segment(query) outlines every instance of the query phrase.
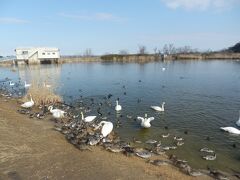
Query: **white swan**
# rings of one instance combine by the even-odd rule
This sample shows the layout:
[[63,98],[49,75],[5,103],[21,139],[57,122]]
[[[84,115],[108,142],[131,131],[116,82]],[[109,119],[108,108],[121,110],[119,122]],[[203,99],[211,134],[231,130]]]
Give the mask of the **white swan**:
[[162,67],[162,71],[165,71],[167,69],[164,67]]
[[121,105],[118,104],[118,99],[116,102],[115,110],[117,111],[121,111],[122,109]]
[[63,118],[65,113],[67,113],[65,111],[58,109],[53,109],[53,106],[49,106],[48,109],[48,111],[49,109],[52,114],[54,118]]
[[240,134],[240,130],[236,128],[232,127],[221,127],[219,128],[229,133],[234,134],[238,134],[239,135]]
[[237,126],[240,126],[240,109],[239,111],[239,119],[236,123]]
[[49,106],[48,109],[49,111],[50,109],[51,114],[52,112],[53,117],[58,118],[63,118],[65,113],[67,113],[65,111],[58,109],[53,109],[53,106]]
[[165,102],[163,102],[161,107],[159,106],[151,106],[151,108],[157,111],[163,112],[164,110],[164,108]]
[[145,128],[150,128],[151,126],[150,122],[154,120],[154,117],[151,117],[147,118],[147,114],[145,114],[145,118],[141,117],[137,117],[138,120],[141,120],[141,126]]
[[27,84],[25,80],[24,85],[24,87],[27,88],[31,86],[31,84]]
[[49,88],[52,86],[50,84],[46,84],[44,81],[43,85],[44,87]]
[[30,94],[30,99],[31,97],[30,101],[26,102],[21,105],[21,107],[25,108],[29,108],[33,106],[34,104],[34,102],[31,95]]
[[14,86],[15,84],[15,82],[14,84],[11,80],[9,83],[10,86]]
[[64,116],[65,111],[64,113],[60,112],[55,112],[51,114],[53,115],[53,117],[58,119],[59,118],[63,118]]
[[113,123],[108,121],[101,121],[95,129],[96,130],[100,127],[102,126],[101,133],[103,137],[105,137],[109,135],[113,129]]
[[96,117],[97,116],[90,116],[84,117],[83,112],[81,112],[82,120],[85,122],[89,122],[93,121]]
[[61,114],[67,113],[65,111],[58,109],[53,109],[53,106],[49,106],[48,109],[52,114],[55,113],[63,113]]

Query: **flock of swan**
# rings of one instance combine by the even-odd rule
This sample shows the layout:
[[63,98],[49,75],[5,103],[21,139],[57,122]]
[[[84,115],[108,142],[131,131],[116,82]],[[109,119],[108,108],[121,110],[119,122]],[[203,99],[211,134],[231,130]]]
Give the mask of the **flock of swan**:
[[[112,122],[108,121],[101,121],[98,126],[98,128],[102,126],[102,134],[104,137],[111,133],[113,126]],[[138,115],[137,120],[141,121],[140,125],[144,128],[150,128],[151,126],[151,121],[155,120],[154,119],[154,117],[148,117],[148,115],[146,113],[144,118],[139,116]],[[48,109],[52,114],[53,117],[56,118],[63,118],[65,113],[67,113],[62,110],[58,109],[53,109],[53,106],[49,106]],[[232,134],[240,134],[240,130],[234,127],[220,127],[220,129]],[[97,116],[90,116],[84,117],[83,112],[81,112],[81,118],[84,122],[89,123],[95,120]],[[31,95],[30,96],[30,101],[26,102],[21,105],[21,107],[26,108],[30,108],[34,106],[34,102]],[[161,106],[150,106],[150,108],[156,111],[160,112],[164,112],[165,109],[164,108],[165,102],[163,102]],[[116,102],[115,111],[119,112],[120,111],[122,110],[122,106],[120,105],[118,99]],[[239,119],[236,123],[237,126],[240,126],[240,110],[239,112]],[[26,86],[26,81],[25,84]]]

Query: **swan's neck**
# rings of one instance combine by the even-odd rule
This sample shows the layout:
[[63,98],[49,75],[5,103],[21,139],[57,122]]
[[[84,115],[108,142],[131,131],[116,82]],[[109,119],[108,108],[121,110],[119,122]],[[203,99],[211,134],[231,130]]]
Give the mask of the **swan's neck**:
[[162,105],[162,109],[164,110],[164,102]]
[[116,101],[116,105],[118,106],[118,101]]
[[82,121],[84,118],[84,116],[82,112],[81,113]]
[[147,114],[145,114],[145,121],[147,118]]

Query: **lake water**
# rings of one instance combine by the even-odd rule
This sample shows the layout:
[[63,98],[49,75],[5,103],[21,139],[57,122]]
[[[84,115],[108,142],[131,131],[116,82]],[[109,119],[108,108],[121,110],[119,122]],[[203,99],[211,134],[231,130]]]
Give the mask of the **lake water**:
[[[235,122],[239,119],[240,101],[240,61],[205,60],[203,61],[185,61],[153,62],[144,64],[132,63],[85,63],[54,65],[46,65],[26,67],[21,67],[12,69],[0,68],[0,74],[1,80],[7,77],[16,82],[20,77],[22,81],[32,82],[32,79],[40,81],[46,81],[57,86],[56,92],[61,95],[67,103],[70,103],[77,107],[78,101],[82,96],[84,101],[90,106],[90,99],[93,98],[96,104],[103,101],[104,97],[111,93],[113,95],[110,100],[114,106],[102,106],[101,111],[111,121],[115,124],[118,120],[122,124],[119,128],[115,127],[115,131],[125,140],[129,141],[135,138],[144,142],[149,139],[161,140],[162,144],[169,145],[173,144],[173,135],[184,137],[185,144],[179,147],[175,150],[168,151],[169,154],[175,154],[181,158],[189,161],[190,165],[197,168],[205,168],[208,166],[226,171],[231,172],[231,169],[240,170],[240,136],[233,136],[219,130],[221,126],[231,126],[236,127]],[[139,123],[133,119],[138,116],[144,116],[145,113],[156,118],[152,123],[152,127],[148,129],[142,129]],[[216,161],[206,161],[202,159],[202,153],[198,150],[204,147],[208,147],[216,151],[217,157]],[[159,105],[165,101],[165,113],[158,113],[150,109],[150,105]],[[117,97],[122,107],[121,116],[115,113],[114,107]],[[87,115],[97,115],[97,105],[93,106]],[[162,139],[161,134],[170,133],[170,137]],[[126,115],[130,115],[134,118],[129,119]],[[76,110],[76,114],[81,111]],[[161,70],[164,66],[165,71]]]

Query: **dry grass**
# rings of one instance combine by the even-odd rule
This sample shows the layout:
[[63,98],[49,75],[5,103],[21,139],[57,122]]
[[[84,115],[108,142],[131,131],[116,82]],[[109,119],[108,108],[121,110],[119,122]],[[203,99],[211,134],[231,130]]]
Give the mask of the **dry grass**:
[[26,95],[23,99],[24,101],[28,101],[30,98],[30,93],[35,104],[36,105],[38,106],[41,105],[53,104],[54,103],[61,102],[62,100],[62,98],[54,93],[54,88],[53,86],[49,87],[43,86],[45,85],[36,84],[32,84],[28,90],[27,94]]

